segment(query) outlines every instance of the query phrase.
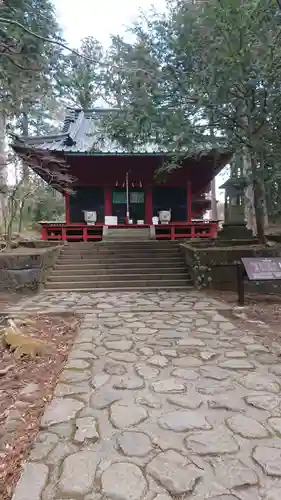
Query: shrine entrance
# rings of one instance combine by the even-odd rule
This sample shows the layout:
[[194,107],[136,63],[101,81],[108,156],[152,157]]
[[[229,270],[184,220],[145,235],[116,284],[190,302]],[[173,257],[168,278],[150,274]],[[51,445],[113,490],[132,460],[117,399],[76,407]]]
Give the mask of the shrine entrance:
[[[145,199],[144,190],[140,188],[131,188],[129,192],[129,217],[133,224],[137,224],[138,221],[145,221]],[[126,188],[115,188],[112,192],[112,215],[118,217],[118,224],[126,224],[127,199]]]

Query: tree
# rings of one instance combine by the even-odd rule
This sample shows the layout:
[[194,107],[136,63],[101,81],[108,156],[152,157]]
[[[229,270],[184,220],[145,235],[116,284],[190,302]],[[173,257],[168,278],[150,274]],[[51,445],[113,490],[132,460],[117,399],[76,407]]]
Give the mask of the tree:
[[101,95],[101,73],[103,53],[100,43],[92,37],[88,37],[83,39],[78,53],[72,53],[66,56],[64,60],[63,72],[61,80],[61,85],[64,92],[64,96],[68,102],[83,109],[91,108],[99,98]]
[[172,151],[194,153],[203,148],[225,147],[236,153],[243,154],[249,184],[253,185],[254,204],[258,236],[264,242],[264,227],[263,214],[268,178],[278,167],[275,163],[280,156],[280,126],[281,120],[280,79],[281,59],[279,47],[281,32],[281,21],[275,2],[271,0],[215,0],[193,3],[180,0],[171,3],[167,14],[153,13],[132,28],[135,40],[131,45],[118,38],[114,38],[107,59],[108,70],[106,74],[108,94],[114,97],[114,104],[122,107],[122,113],[112,115],[105,125],[108,132],[125,147],[132,148],[136,145],[152,142]]

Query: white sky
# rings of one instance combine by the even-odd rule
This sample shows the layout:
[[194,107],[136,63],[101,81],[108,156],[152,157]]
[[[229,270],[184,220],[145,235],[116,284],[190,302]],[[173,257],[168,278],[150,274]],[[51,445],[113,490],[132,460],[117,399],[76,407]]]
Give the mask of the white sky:
[[[125,34],[127,28],[138,16],[139,9],[147,11],[153,5],[157,11],[163,11],[165,8],[166,0],[53,0],[57,13],[59,22],[64,32],[64,37],[71,48],[78,48],[80,44],[81,39],[87,36],[93,36],[105,46],[109,46],[111,34]],[[220,186],[224,180],[222,174],[219,174],[217,181],[217,186]],[[222,200],[222,194],[217,188],[217,195],[218,199]]]
[[92,36],[99,40],[103,45],[108,45],[110,41],[110,34],[117,34],[124,33],[126,28],[131,22],[137,18],[139,9],[148,10],[153,4],[158,11],[165,10],[165,0],[54,0],[54,4],[56,8],[59,22],[64,31],[64,35],[67,41],[72,48],[79,46],[80,40],[86,36]]

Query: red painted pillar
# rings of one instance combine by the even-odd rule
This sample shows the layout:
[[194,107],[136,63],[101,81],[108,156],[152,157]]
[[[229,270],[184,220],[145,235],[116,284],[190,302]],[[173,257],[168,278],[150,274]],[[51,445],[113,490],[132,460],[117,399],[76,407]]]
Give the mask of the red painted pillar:
[[145,223],[151,225],[152,223],[153,210],[152,201],[152,188],[153,187],[149,186],[145,188]]
[[112,189],[110,188],[105,188],[104,191],[104,215],[107,216],[111,216],[112,214]]
[[189,181],[187,181],[186,192],[186,198],[187,216],[187,222],[189,222],[190,224],[192,217],[192,193],[191,182]]
[[69,200],[70,196],[68,192],[65,192],[65,212],[66,224],[70,224],[70,205]]

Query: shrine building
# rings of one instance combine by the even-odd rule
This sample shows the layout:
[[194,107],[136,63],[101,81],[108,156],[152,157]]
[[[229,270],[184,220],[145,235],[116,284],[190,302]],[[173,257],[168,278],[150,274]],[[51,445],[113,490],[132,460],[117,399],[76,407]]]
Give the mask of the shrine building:
[[[159,175],[159,169],[174,156],[173,152],[156,151],[151,149],[129,152],[121,149],[120,145],[109,140],[99,126],[101,117],[110,110],[102,109],[86,110],[77,109],[68,111],[61,133],[44,136],[16,137],[12,146],[16,153],[39,175],[48,183],[64,195],[65,203],[65,221],[40,221],[42,238],[46,240],[91,241],[102,240],[106,228],[150,228],[154,239],[172,239],[205,237],[210,238],[217,237],[218,221],[204,220],[204,215],[210,208],[210,184],[213,179],[229,161],[232,154],[211,149],[191,157],[187,153],[180,156],[180,167],[165,175]],[[164,212],[166,220],[161,221],[161,216]]]

